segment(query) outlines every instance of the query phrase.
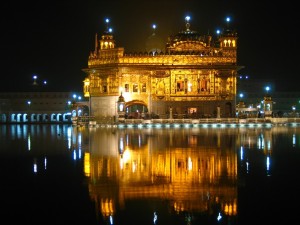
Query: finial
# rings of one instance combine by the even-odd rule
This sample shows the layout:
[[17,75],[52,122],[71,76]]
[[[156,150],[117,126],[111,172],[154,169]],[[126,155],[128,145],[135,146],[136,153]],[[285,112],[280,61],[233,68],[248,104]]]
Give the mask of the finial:
[[186,16],[185,18],[186,24],[186,30],[189,31],[190,26],[189,19],[190,21],[190,16]]
[[156,25],[157,24],[153,24],[152,26],[153,30],[153,35],[155,35]]
[[108,25],[110,21],[107,17],[105,21],[107,25],[106,26],[106,30],[109,31],[109,29]]
[[229,18],[231,17],[227,17],[226,19],[227,25],[227,27],[229,27],[229,23],[231,19]]

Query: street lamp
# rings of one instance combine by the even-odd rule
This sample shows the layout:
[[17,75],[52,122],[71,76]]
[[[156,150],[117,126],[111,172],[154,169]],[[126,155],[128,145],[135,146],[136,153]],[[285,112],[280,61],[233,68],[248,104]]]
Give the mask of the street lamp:
[[266,86],[265,89],[267,92],[267,96],[270,89],[270,87],[268,86]]
[[243,93],[240,93],[239,98],[240,96],[240,100],[241,102],[243,97],[244,97]]
[[28,107],[28,111],[27,120],[29,123],[30,119],[30,109],[31,101],[27,101]]
[[296,110],[296,106],[294,104],[292,107],[292,111],[294,118],[296,115],[295,114]]
[[34,79],[33,85],[37,85],[37,75],[33,75],[33,81]]
[[117,119],[121,122],[124,122],[125,120],[125,100],[122,94],[122,91],[121,94],[118,99],[117,104],[118,116],[119,118]]

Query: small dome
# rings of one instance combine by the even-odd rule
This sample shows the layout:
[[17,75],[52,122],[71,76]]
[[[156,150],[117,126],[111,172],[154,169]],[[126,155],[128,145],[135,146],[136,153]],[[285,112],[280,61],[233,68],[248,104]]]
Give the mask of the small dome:
[[175,35],[172,39],[173,42],[182,41],[198,41],[202,39],[202,37],[198,32],[194,31],[187,30],[185,31],[179,32],[179,33]]
[[146,51],[149,52],[155,52],[159,53],[163,51],[165,44],[161,38],[154,33],[146,40]]

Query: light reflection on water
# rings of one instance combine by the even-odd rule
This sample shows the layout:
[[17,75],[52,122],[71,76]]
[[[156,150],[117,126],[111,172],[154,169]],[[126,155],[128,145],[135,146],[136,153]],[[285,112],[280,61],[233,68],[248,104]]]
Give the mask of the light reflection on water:
[[[267,224],[282,219],[286,221],[290,218],[278,215],[295,212],[289,205],[289,201],[281,195],[292,186],[289,182],[294,180],[300,166],[299,127],[292,127],[210,128],[128,128],[124,129],[75,127],[64,125],[2,125],[0,139],[1,173],[2,183],[1,194],[6,193],[5,202],[8,208],[1,213],[5,217],[15,213],[14,201],[21,202],[23,219],[19,221],[33,223],[34,217],[45,224],[104,224],[210,224]],[[277,213],[277,219],[264,215]]]

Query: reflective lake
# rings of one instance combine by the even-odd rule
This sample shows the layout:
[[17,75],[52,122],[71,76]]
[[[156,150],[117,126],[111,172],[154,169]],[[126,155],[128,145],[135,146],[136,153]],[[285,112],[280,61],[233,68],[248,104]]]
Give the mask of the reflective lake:
[[69,125],[0,125],[0,169],[1,183],[0,187],[1,207],[0,215],[3,224],[52,224],[81,224],[88,225],[101,224],[134,225],[158,224],[162,225],[203,224],[207,225],[216,224],[256,224],[291,223],[298,219],[300,155],[300,127],[279,126],[268,128],[261,127],[225,128],[104,128],[73,127]]

